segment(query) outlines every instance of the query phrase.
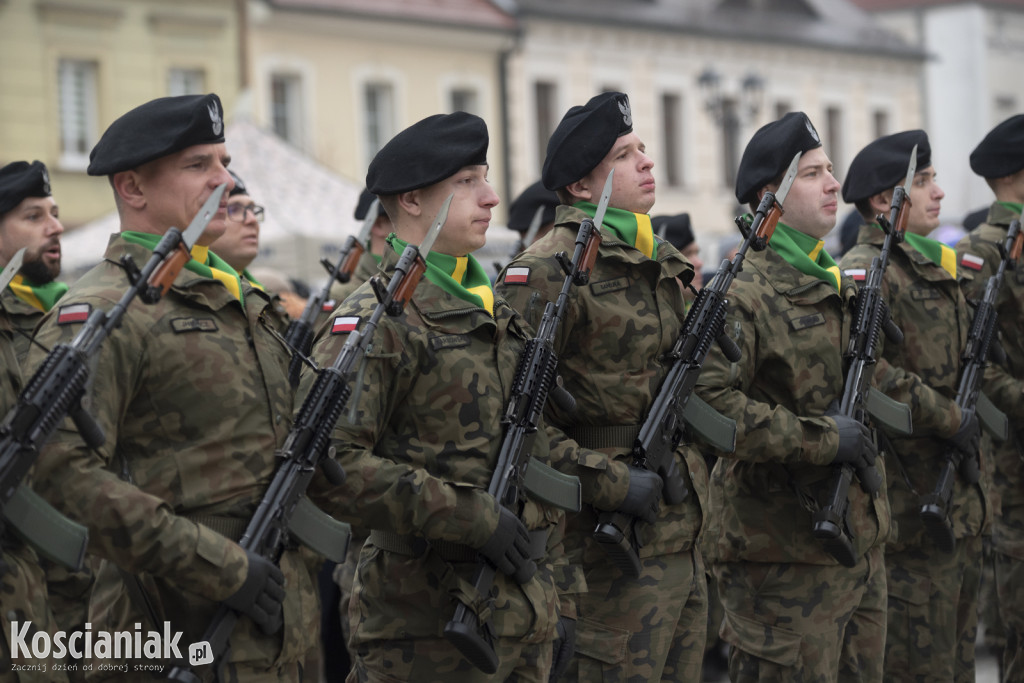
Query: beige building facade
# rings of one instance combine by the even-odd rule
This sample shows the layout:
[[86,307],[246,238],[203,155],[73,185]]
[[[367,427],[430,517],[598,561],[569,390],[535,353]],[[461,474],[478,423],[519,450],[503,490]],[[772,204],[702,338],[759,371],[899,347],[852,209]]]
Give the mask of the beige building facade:
[[239,86],[239,39],[236,0],[0,0],[0,26],[4,30],[0,46],[0,163],[38,159],[47,164],[63,221],[70,229],[114,209],[112,196],[105,179],[86,176],[89,152],[109,123],[126,111],[149,99],[172,94],[219,92],[229,112]]

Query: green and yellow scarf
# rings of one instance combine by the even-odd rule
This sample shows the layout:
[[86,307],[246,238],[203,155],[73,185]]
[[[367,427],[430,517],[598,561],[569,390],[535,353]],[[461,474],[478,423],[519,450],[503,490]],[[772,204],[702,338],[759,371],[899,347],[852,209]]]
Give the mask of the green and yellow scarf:
[[1019,203],[1011,202],[998,201],[997,203],[1007,209],[1018,217],[1019,217],[1024,209],[1024,204]]
[[824,249],[824,242],[779,222],[769,243],[773,250],[798,271],[826,282],[839,291],[841,279],[840,269],[829,254]]
[[[603,226],[622,241],[632,246],[651,259],[656,259],[657,251],[657,244],[655,239],[649,214],[639,214],[616,208],[608,207],[603,219]],[[592,218],[595,217],[597,206],[589,202],[581,201],[572,206],[583,211]]]
[[[185,268],[190,271],[199,275],[222,282],[232,295],[244,305],[243,295],[239,276],[233,268],[205,246],[194,245],[191,251],[192,259],[186,263]],[[163,236],[154,234],[125,231],[120,234],[127,242],[136,244],[152,250],[158,245]]]
[[[16,297],[44,313],[49,311],[53,306],[68,290],[68,285],[58,281],[52,281],[43,285],[37,285],[25,279],[24,275],[20,274],[14,276],[8,285]],[[0,268],[0,273],[4,269]]]
[[[484,269],[472,255],[457,257],[431,251],[427,256],[425,277],[430,281],[452,295],[481,307],[493,316],[494,294],[490,280]],[[393,233],[387,239],[390,246],[399,256],[408,244]]]
[[951,277],[956,278],[957,268],[957,255],[954,249],[936,240],[918,234],[906,232],[904,238],[908,244],[935,264],[947,271]]

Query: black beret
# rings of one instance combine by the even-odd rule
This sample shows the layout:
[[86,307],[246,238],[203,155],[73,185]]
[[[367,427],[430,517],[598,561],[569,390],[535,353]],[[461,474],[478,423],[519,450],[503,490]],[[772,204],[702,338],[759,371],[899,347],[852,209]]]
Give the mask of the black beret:
[[364,220],[371,205],[377,198],[374,194],[367,189],[364,188],[360,195],[358,202],[353,215],[356,220]]
[[737,173],[735,195],[740,204],[746,204],[755,200],[760,189],[776,180],[787,169],[795,154],[822,146],[820,137],[808,117],[802,112],[789,112],[781,118],[762,127],[755,132],[743,153]]
[[987,134],[972,152],[970,156],[970,166],[975,173],[985,178],[998,178],[1014,174],[1024,168],[1024,114],[1018,114],[1000,123]]
[[149,101],[124,114],[110,125],[90,153],[89,175],[102,176],[133,169],[145,163],[174,153],[195,145],[224,142],[223,110],[219,97],[215,94],[166,97]]
[[689,214],[684,212],[680,214],[652,217],[651,222],[655,234],[660,234],[664,227],[664,238],[679,250],[683,249],[693,243],[695,239]]
[[632,119],[628,96],[620,92],[606,92],[592,98],[584,105],[570,108],[558,125],[548,141],[545,161],[542,168],[542,183],[548,190],[557,190],[583,178],[601,162],[614,145],[617,138],[632,131]]
[[46,197],[51,196],[51,191],[47,169],[41,161],[33,161],[31,164],[25,161],[17,161],[8,164],[0,170],[0,216],[14,209],[27,197]]
[[233,171],[229,169],[228,171],[235,184],[233,189],[229,192],[229,196],[248,194],[246,186],[243,180]]
[[925,131],[918,129],[881,137],[868,144],[854,158],[850,166],[842,188],[842,195],[845,202],[854,203],[900,185],[905,181],[911,152],[916,143],[917,147],[916,171],[921,171],[931,166],[931,153],[929,141]]
[[439,114],[428,117],[410,126],[393,137],[375,156],[369,166],[366,178],[367,190],[376,195],[393,195],[426,187],[450,177],[466,166],[487,164],[486,157],[489,140],[486,124],[480,117],[461,111],[450,114]]
[[544,207],[540,225],[554,222],[555,216],[555,208],[561,203],[554,192],[545,188],[541,182],[537,181],[525,189],[511,204],[509,209],[508,228],[524,234],[529,228],[538,208]]

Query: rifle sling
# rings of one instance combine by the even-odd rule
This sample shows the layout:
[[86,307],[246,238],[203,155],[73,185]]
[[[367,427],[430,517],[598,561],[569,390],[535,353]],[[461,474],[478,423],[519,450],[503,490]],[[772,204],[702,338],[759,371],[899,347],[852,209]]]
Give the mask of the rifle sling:
[[534,499],[568,511],[576,512],[580,511],[582,504],[580,480],[575,476],[564,474],[554,469],[543,462],[531,457],[523,479],[523,487]]
[[[368,541],[379,549],[409,557],[420,557],[429,549],[448,562],[474,562],[478,560],[479,555],[477,550],[465,545],[453,542],[436,540],[430,541],[422,537],[405,535],[379,530],[370,530]],[[530,556],[534,561],[545,557],[549,532],[549,528],[529,530],[530,542]]]
[[22,483],[4,506],[2,513],[12,529],[25,541],[43,556],[72,570],[77,570],[81,568],[86,549],[88,535],[85,527],[67,518],[29,488]]
[[606,426],[588,425],[571,427],[565,430],[566,435],[583,447],[591,450],[610,449],[632,449],[641,430],[641,425],[616,425]]

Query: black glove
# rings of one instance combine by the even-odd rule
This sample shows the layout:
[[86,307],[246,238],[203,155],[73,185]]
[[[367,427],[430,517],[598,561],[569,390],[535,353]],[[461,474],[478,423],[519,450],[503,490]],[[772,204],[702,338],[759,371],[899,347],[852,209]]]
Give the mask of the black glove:
[[574,654],[576,634],[576,620],[566,617],[560,617],[557,626],[557,638],[554,642],[552,665],[549,676],[548,683],[555,683],[565,672]]
[[972,412],[969,419],[962,421],[960,426],[957,431],[949,440],[952,445],[964,455],[973,458],[977,456],[980,445],[980,425],[976,413]]
[[838,464],[849,464],[858,470],[872,466],[877,456],[877,448],[872,437],[871,431],[861,422],[850,417],[829,411],[826,415],[836,422],[839,433],[839,444],[833,463]]
[[625,498],[616,511],[618,511],[640,519],[648,523],[654,523],[657,518],[660,506],[663,484],[661,477],[656,473],[644,468],[629,466],[629,487]]
[[478,551],[505,574],[511,576],[520,584],[525,584],[531,579],[537,569],[536,564],[530,557],[530,540],[529,533],[519,518],[508,509],[503,506],[499,508],[500,514],[498,526],[489,539]]
[[262,556],[246,551],[248,559],[248,572],[244,583],[236,592],[224,601],[227,606],[249,617],[266,634],[271,635],[280,629],[282,622],[282,603],[285,595],[283,574],[278,566]]

